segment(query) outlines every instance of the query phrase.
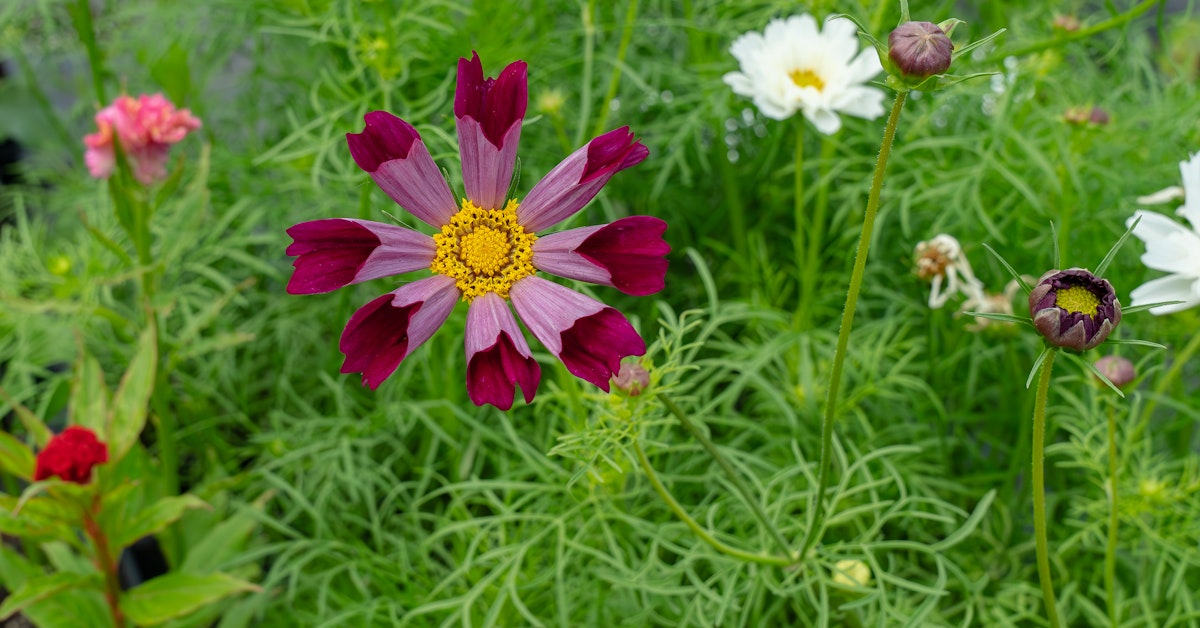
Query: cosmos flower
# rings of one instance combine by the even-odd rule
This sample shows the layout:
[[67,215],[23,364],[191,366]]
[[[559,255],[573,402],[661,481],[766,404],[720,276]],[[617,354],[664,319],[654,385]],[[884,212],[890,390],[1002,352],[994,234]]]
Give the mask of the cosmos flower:
[[1028,296],[1029,310],[1035,328],[1053,345],[1082,352],[1095,347],[1104,342],[1122,319],[1121,307],[1112,285],[1106,279],[1098,278],[1086,269],[1074,268],[1063,271],[1051,270],[1043,274]]
[[94,431],[80,426],[69,426],[61,433],[52,437],[36,457],[35,482],[57,476],[65,481],[78,484],[90,483],[93,467],[108,461],[107,445],[98,441]]
[[[919,242],[915,249],[915,264],[918,277],[923,280],[931,281],[931,291],[928,302],[929,307],[933,309],[941,308],[954,295],[960,292],[979,303],[985,301],[982,284],[976,277],[957,239],[947,234],[940,234],[929,240]],[[942,292],[943,281],[947,285]]]
[[837,133],[841,125],[840,113],[868,119],[877,118],[885,112],[882,102],[885,93],[865,84],[883,70],[876,51],[870,48],[858,52],[857,27],[847,18],[834,18],[827,21],[821,32],[814,16],[804,15],[770,21],[763,33],[749,32],[734,41],[729,52],[739,61],[740,71],[725,74],[723,79],[738,95],[750,97],[763,115],[778,120],[789,118],[798,110],[823,134]]
[[669,248],[661,238],[667,223],[655,217],[632,216],[607,224],[541,234],[581,210],[617,172],[642,162],[649,151],[624,127],[599,136],[555,166],[522,200],[507,197],[527,102],[526,63],[510,63],[497,78],[485,78],[479,56],[459,60],[455,112],[466,198],[457,203],[415,127],[385,111],[368,112],[363,133],[346,135],[353,159],[390,197],[416,217],[440,231],[432,237],[404,227],[356,219],[329,219],[300,223],[287,230],[293,241],[286,254],[297,257],[287,292],[294,294],[325,293],[350,284],[428,268],[434,275],[407,284],[368,303],[352,316],[342,335],[343,373],[361,372],[364,385],[374,389],[442,325],[459,299],[469,303],[465,333],[467,392],[474,403],[509,410],[518,384],[528,404],[535,395],[541,372],[507,303],[510,299],[525,326],[575,375],[607,391],[623,357],[645,353],[645,343],[620,311],[537,275],[538,271],[615,288],[629,295],[648,295],[663,289]]
[[99,132],[85,136],[85,162],[91,175],[96,178],[106,178],[111,175],[115,165],[114,139],[118,142],[133,167],[134,175],[141,184],[148,185],[165,178],[169,150],[172,145],[183,140],[187,134],[201,126],[201,122],[186,109],[176,110],[173,104],[160,94],[138,96],[138,98],[120,96],[111,105],[100,110],[94,118]]
[[[1191,229],[1159,213],[1139,210],[1127,221],[1127,225],[1140,218],[1132,233],[1145,243],[1146,251],[1140,260],[1149,268],[1170,273],[1166,276],[1150,280],[1131,291],[1132,306],[1170,301],[1181,302],[1152,308],[1150,312],[1157,315],[1177,312],[1200,304],[1200,152],[1180,164],[1184,203],[1176,212],[1191,224]],[[1167,196],[1169,189],[1138,201],[1145,202]]]

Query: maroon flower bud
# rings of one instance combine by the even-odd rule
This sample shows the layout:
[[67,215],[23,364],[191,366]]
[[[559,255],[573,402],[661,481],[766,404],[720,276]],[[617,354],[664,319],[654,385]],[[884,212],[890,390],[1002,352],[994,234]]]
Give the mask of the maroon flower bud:
[[1110,382],[1118,388],[1124,388],[1134,380],[1136,375],[1133,363],[1126,358],[1115,355],[1108,355],[1101,358],[1095,362],[1095,366],[1099,372],[1105,376]]
[[1063,271],[1053,270],[1045,272],[1029,295],[1030,314],[1036,329],[1053,345],[1078,351],[1085,351],[1101,344],[1121,321],[1121,308],[1112,285],[1106,280],[1098,278],[1085,269],[1074,268]]
[[611,381],[615,387],[624,391],[630,396],[637,396],[650,384],[650,375],[646,368],[638,361],[626,362],[621,365],[618,375]]
[[953,46],[952,41],[938,25],[928,22],[910,22],[900,25],[888,35],[889,57],[895,66],[905,78],[922,79],[946,72],[951,65]]
[[1110,116],[1105,110],[1097,106],[1088,107],[1082,106],[1068,108],[1063,118],[1068,124],[1078,125],[1106,126],[1110,121]]
[[54,436],[36,457],[35,481],[40,481],[56,475],[65,481],[80,484],[90,483],[93,467],[108,460],[107,446],[97,440],[96,435],[88,428],[77,426],[70,426],[61,433]]

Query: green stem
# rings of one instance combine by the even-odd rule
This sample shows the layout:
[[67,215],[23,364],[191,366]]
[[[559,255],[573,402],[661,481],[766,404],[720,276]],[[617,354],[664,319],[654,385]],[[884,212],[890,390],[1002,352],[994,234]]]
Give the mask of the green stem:
[[809,224],[810,228],[803,276],[807,283],[804,287],[805,297],[802,306],[805,312],[804,324],[809,323],[813,316],[815,294],[817,293],[817,281],[820,276],[821,253],[824,246],[824,234],[828,203],[829,184],[824,180],[836,146],[829,136],[823,136],[822,142],[815,207]]
[[89,0],[78,0],[69,9],[75,29],[85,47],[89,62],[97,102],[102,104],[107,103],[107,99],[103,79],[103,60],[95,36]]
[[1013,50],[1001,50],[987,58],[984,64],[991,64],[1009,56],[1017,57],[1038,52],[1064,44],[1071,41],[1083,39],[1112,28],[1125,24],[1145,12],[1162,0],[1145,0],[1128,11],[1087,28],[1082,28],[1076,31],[1062,34],[1051,39],[1038,42]]
[[[699,441],[713,459],[722,469],[729,480],[779,547],[785,556],[791,556],[791,550],[784,536],[772,522],[763,509],[759,500],[745,483],[729,461],[720,452],[710,438],[667,396],[660,392],[657,396],[690,434]],[[785,563],[790,565],[792,560]]]
[[1117,436],[1115,410],[1114,404],[1108,402],[1108,455],[1110,502],[1109,528],[1106,549],[1104,578],[1108,613],[1111,625],[1115,628],[1118,624],[1118,610],[1116,605],[1115,586],[1115,576],[1116,552],[1118,536],[1118,479]]
[[622,34],[605,98],[602,102],[601,110],[593,130],[592,137],[598,136],[605,131],[605,126],[611,110],[609,105],[616,96],[622,73],[622,69],[633,34],[633,27],[636,21],[638,5],[638,0],[630,0],[626,15]]
[[588,0],[582,15],[584,37],[583,64],[580,111],[573,146],[582,146],[587,125],[587,121],[591,114],[591,98],[594,58],[595,36],[595,0]]
[[805,121],[803,116],[796,116],[797,121],[794,160],[794,248],[796,276],[799,288],[799,300],[795,315],[797,323],[802,330],[808,327],[808,308],[811,297],[812,281],[812,272],[806,272],[805,261],[807,257],[805,249],[805,237],[812,228],[807,222],[804,210],[804,181],[803,174]]
[[1047,527],[1045,508],[1044,464],[1045,423],[1047,399],[1053,362],[1058,350],[1051,350],[1042,364],[1036,396],[1033,421],[1032,467],[1034,525],[1038,572],[1047,615],[1051,628],[1058,628],[1059,624],[1048,554]]
[[[1166,391],[1180,376],[1184,367],[1189,363],[1200,348],[1200,334],[1196,334],[1182,350],[1176,355],[1171,367],[1163,377],[1159,379],[1142,412],[1138,425],[1127,442],[1134,443],[1139,442],[1158,404],[1158,399],[1165,395]],[[1192,438],[1188,437],[1180,443],[1183,447],[1190,447]]]
[[96,566],[103,576],[105,584],[104,595],[111,614],[113,623],[115,628],[120,628],[126,625],[125,619],[119,605],[121,591],[119,582],[118,565],[109,546],[108,539],[96,519],[101,503],[99,493],[93,499],[91,507],[84,509],[83,518],[85,532],[91,541],[96,552],[94,560]]
[[898,92],[886,125],[872,181],[848,291],[839,329],[839,334],[831,368],[830,381],[827,391],[822,421],[822,439],[816,500],[812,509],[813,516],[802,546],[801,556],[805,556],[819,537],[824,515],[824,500],[832,458],[833,425],[836,415],[843,364],[846,356],[851,328],[864,273],[888,158],[890,154],[902,108],[908,92]]
[[790,566],[794,562],[781,557],[762,554],[756,554],[727,545],[714,537],[688,514],[669,492],[661,481],[651,465],[639,442],[634,440],[633,445],[639,465],[659,495],[675,515],[692,530],[695,535],[719,552],[747,562],[751,562],[782,567]]
[[749,268],[751,264],[749,255],[745,224],[745,206],[742,199],[739,180],[729,159],[725,147],[721,145],[716,158],[721,168],[726,207],[730,218],[730,227],[732,232],[733,246],[737,259]]

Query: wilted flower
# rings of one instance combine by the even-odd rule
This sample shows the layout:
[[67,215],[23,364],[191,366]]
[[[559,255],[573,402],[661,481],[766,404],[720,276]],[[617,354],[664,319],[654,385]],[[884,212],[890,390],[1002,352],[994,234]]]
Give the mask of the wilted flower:
[[1139,210],[1127,221],[1127,225],[1140,218],[1132,233],[1145,243],[1146,251],[1140,259],[1147,267],[1171,273],[1166,276],[1151,280],[1134,289],[1130,294],[1133,306],[1174,300],[1179,303],[1151,308],[1150,312],[1157,315],[1177,312],[1200,304],[1200,152],[1189,160],[1180,163],[1184,203],[1176,212],[1192,224],[1190,229],[1175,221],[1158,213]]
[[1075,125],[1106,126],[1110,121],[1110,116],[1105,110],[1097,106],[1078,106],[1068,108],[1064,115],[1063,120],[1068,123]]
[[[940,234],[929,240],[918,242],[915,251],[915,263],[917,275],[920,279],[933,282],[928,302],[929,307],[935,309],[940,308],[955,294],[960,292],[979,301],[983,300],[982,284],[974,275],[970,265],[957,239],[947,234]],[[943,281],[947,288],[942,292]]]
[[469,303],[466,325],[467,389],[472,402],[510,409],[517,383],[529,403],[536,392],[541,372],[506,301],[511,299],[526,327],[576,376],[608,391],[610,378],[618,372],[623,357],[645,353],[644,341],[620,312],[576,291],[536,276],[537,271],[613,287],[631,295],[647,295],[663,289],[669,246],[661,239],[667,224],[658,218],[640,216],[540,236],[535,233],[562,222],[584,207],[617,172],[640,163],[649,152],[626,127],[599,136],[555,166],[521,201],[506,198],[527,103],[526,63],[519,61],[507,66],[496,79],[485,78],[478,56],[459,60],[455,112],[466,198],[458,204],[415,128],[385,111],[368,112],[363,133],[346,135],[352,157],[392,199],[421,220],[441,230],[433,237],[399,226],[355,219],[329,219],[300,223],[287,230],[294,240],[286,254],[297,257],[287,292],[297,294],[325,293],[350,284],[427,268],[435,275],[405,285],[365,305],[352,316],[342,335],[343,373],[362,372],[364,385],[374,389],[439,328],[460,299]]
[[949,68],[952,61],[953,43],[944,31],[937,25],[930,22],[910,21],[900,25],[889,34],[888,41],[889,48],[888,57],[904,78],[920,81],[937,74],[944,74]]
[[827,21],[821,32],[814,16],[804,15],[770,21],[763,33],[751,32],[744,34],[733,42],[730,52],[739,61],[740,71],[725,74],[723,79],[738,95],[750,97],[763,115],[778,120],[789,118],[798,110],[823,134],[832,134],[841,128],[839,113],[870,119],[877,118],[885,112],[882,102],[885,93],[865,84],[883,70],[877,55],[871,48],[858,53],[857,27],[847,18],[834,18]]
[[1096,369],[1102,374],[1114,385],[1118,388],[1123,388],[1132,382],[1136,376],[1134,365],[1129,359],[1116,355],[1107,355],[1098,359],[1095,363]]
[[93,467],[108,461],[107,445],[98,441],[93,430],[79,426],[70,426],[52,438],[36,457],[35,482],[57,476],[65,481],[78,484],[90,483]]
[[138,96],[138,98],[120,96],[111,105],[100,110],[94,118],[99,132],[85,136],[85,161],[92,177],[105,179],[111,175],[115,165],[114,139],[120,143],[121,149],[133,167],[135,178],[145,186],[165,177],[170,146],[183,140],[187,134],[201,126],[201,122],[186,109],[176,110],[173,104],[160,94]]
[[617,388],[624,391],[630,396],[639,396],[650,384],[650,374],[640,361],[628,361],[623,363],[617,376],[612,380],[612,384]]
[[1105,279],[1098,278],[1085,269],[1074,268],[1063,271],[1051,269],[1041,277],[1029,296],[1030,314],[1036,329],[1053,345],[1078,351],[1085,351],[1101,344],[1121,321],[1121,308],[1112,285]]
[[[998,294],[981,290],[964,301],[960,307],[959,313],[969,312],[1013,315],[1013,299],[1021,285],[1015,280],[1010,280],[1002,293]],[[969,331],[979,332],[994,324],[1010,328],[1013,323],[982,317],[975,317],[974,322],[964,327]]]

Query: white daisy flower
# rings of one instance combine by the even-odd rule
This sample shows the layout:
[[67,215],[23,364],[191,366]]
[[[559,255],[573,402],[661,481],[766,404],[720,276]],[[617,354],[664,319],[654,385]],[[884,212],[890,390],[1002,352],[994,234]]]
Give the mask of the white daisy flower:
[[[932,282],[928,304],[931,309],[941,308],[953,295],[961,293],[978,304],[986,300],[982,283],[976,277],[957,239],[947,234],[940,234],[929,240],[919,242],[915,249],[915,264],[918,277]],[[941,290],[945,282],[945,291]]]
[[1179,303],[1151,308],[1149,312],[1159,315],[1177,312],[1200,304],[1200,152],[1180,164],[1183,186],[1184,203],[1176,212],[1191,224],[1191,229],[1159,213],[1138,210],[1127,222],[1127,226],[1137,218],[1142,218],[1132,232],[1146,244],[1146,252],[1140,259],[1147,267],[1171,274],[1149,281],[1131,291],[1132,306],[1168,301],[1181,301]]
[[870,47],[858,52],[857,26],[846,18],[834,18],[827,21],[821,32],[813,15],[804,15],[770,21],[763,33],[749,32],[734,41],[729,51],[740,63],[740,71],[725,74],[723,80],[739,95],[748,96],[765,116],[779,120],[790,118],[798,109],[821,133],[831,134],[841,129],[840,113],[873,120],[885,113],[883,91],[864,84],[883,70],[876,51]]

